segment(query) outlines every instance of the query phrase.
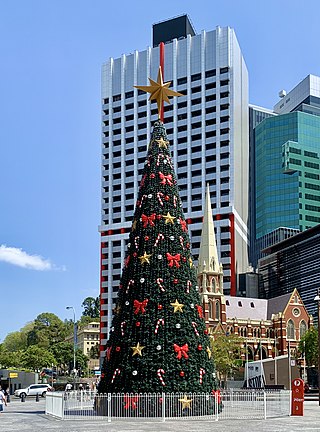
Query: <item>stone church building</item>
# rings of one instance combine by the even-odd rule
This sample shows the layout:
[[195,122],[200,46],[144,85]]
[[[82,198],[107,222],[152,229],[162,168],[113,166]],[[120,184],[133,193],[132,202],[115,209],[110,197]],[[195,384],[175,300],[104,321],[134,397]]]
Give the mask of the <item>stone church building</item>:
[[[299,294],[295,288],[292,293],[267,300],[254,298],[228,296],[223,294],[223,268],[219,262],[210,199],[209,188],[207,186],[206,201],[198,263],[198,282],[199,290],[202,300],[206,323],[210,334],[213,338],[220,333],[233,334],[243,337],[243,347],[247,347],[249,361],[263,359],[286,354],[290,351],[291,355],[296,356],[298,345],[300,340],[312,323],[312,317],[308,313]],[[245,350],[241,350],[244,362],[246,357]]]

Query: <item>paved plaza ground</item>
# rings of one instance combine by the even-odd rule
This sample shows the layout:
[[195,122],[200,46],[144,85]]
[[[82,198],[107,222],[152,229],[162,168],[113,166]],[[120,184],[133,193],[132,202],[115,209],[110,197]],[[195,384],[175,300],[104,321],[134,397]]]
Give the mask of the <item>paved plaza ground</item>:
[[291,417],[263,420],[244,420],[197,421],[190,420],[170,421],[163,423],[158,422],[134,421],[115,421],[111,423],[100,421],[60,420],[48,417],[44,413],[46,400],[42,399],[38,402],[30,398],[23,403],[19,399],[13,398],[11,402],[5,409],[4,413],[0,415],[0,432],[28,431],[39,432],[99,432],[146,431],[153,432],[176,431],[199,432],[249,432],[253,431],[262,432],[301,432],[316,431],[320,432],[320,408],[317,401],[309,401],[305,403],[305,417]]

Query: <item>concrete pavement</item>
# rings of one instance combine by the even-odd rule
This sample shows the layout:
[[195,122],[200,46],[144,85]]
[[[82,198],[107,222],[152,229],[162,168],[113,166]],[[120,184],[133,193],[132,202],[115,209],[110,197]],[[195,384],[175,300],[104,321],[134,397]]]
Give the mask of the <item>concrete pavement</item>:
[[192,421],[188,420],[170,421],[164,423],[140,421],[116,421],[109,423],[102,421],[60,420],[45,416],[44,412],[45,408],[45,399],[41,398],[39,402],[35,402],[35,398],[27,398],[26,402],[22,403],[19,399],[13,398],[11,402],[5,409],[4,413],[0,415],[0,428],[1,432],[23,432],[27,431],[38,432],[115,432],[130,431],[141,432],[145,431],[150,432],[184,431],[193,432],[212,432],[216,431],[223,432],[307,432],[320,432],[320,408],[317,402],[312,401],[305,403],[305,417],[289,417],[264,420],[221,420],[217,422],[213,421]]

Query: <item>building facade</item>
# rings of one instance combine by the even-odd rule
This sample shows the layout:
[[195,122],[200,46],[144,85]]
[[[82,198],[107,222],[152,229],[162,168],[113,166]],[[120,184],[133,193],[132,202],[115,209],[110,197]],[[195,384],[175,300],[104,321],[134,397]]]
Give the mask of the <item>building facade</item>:
[[320,285],[320,225],[316,226],[271,246],[264,250],[265,256],[259,260],[259,293],[261,298],[269,299],[281,295],[291,293],[294,288],[298,290],[309,314],[313,315],[314,319],[317,320],[317,302],[314,300],[318,292]]
[[[77,348],[81,350],[82,353],[86,355],[89,359],[88,368],[91,370],[97,369],[99,366],[99,359],[95,359],[91,356],[90,352],[92,348],[93,348],[100,343],[100,324],[97,322],[90,322],[85,326],[77,329]],[[69,342],[73,344],[73,335],[65,339]]]
[[310,316],[297,289],[292,289],[289,293],[281,295],[271,299],[262,299],[224,295],[223,288],[223,277],[222,266],[218,261],[210,199],[208,189],[205,210],[200,249],[198,271],[198,282],[206,324],[209,330],[209,334],[214,338],[221,334],[233,334],[242,338],[242,360],[255,360],[269,358],[280,355],[288,354],[298,356],[298,345],[301,338],[313,322],[312,316]]
[[172,88],[184,94],[165,109],[165,121],[185,214],[189,224],[193,255],[198,258],[206,182],[210,181],[210,192],[213,199],[213,213],[216,223],[216,233],[219,260],[223,263],[225,292],[235,295],[237,287],[237,275],[247,269],[248,261],[248,190],[248,76],[246,66],[234,30],[228,27],[195,34],[187,16],[183,16],[184,25],[174,19],[154,25],[154,46],[143,51],[135,51],[131,54],[108,60],[102,67],[102,209],[100,230],[101,234],[101,352],[103,353],[111,323],[114,300],[117,294],[124,253],[138,191],[138,181],[142,171],[153,122],[157,117],[157,109],[148,99],[147,95],[132,86],[147,84],[149,77],[156,79],[159,65],[159,40],[165,41],[164,68],[164,80],[172,82]]

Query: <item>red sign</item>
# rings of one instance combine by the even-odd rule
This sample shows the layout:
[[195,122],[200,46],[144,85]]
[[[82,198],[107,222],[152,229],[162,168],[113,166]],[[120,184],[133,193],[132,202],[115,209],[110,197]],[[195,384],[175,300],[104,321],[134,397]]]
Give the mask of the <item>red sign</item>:
[[304,381],[301,379],[294,379],[292,382],[292,411],[291,415],[294,416],[303,416],[304,391]]

